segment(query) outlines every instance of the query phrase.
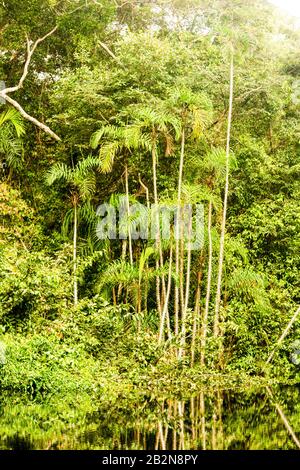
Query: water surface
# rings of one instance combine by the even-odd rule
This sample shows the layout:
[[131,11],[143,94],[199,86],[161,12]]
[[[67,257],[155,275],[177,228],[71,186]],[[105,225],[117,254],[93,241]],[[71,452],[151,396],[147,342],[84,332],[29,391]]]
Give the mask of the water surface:
[[184,400],[169,398],[151,399],[144,397],[136,401],[120,398],[116,404],[98,402],[90,397],[81,395],[69,397],[27,398],[5,394],[1,394],[0,409],[0,449],[89,449],[124,450],[128,449],[161,450],[189,450],[234,449],[239,450],[270,449],[298,449],[300,436],[300,388],[296,386],[246,391],[227,391],[203,392]]

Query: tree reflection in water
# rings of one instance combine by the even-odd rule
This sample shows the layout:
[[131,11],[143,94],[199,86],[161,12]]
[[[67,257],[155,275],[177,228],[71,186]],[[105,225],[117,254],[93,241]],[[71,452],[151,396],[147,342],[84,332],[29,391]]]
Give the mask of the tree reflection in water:
[[296,386],[246,391],[204,391],[187,399],[164,398],[158,399],[148,399],[144,397],[139,402],[121,399],[115,404],[104,403],[99,406],[95,400],[70,397],[56,397],[40,402],[36,399],[31,401],[16,397],[2,397],[0,404],[0,449],[89,449],[124,450],[128,449],[163,450],[207,450],[288,449],[300,449],[300,411],[299,388]]

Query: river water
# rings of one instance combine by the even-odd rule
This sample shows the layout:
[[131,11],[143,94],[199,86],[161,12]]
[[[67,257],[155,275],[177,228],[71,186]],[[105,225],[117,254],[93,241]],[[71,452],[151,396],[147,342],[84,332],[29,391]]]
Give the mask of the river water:
[[2,394],[0,402],[0,449],[53,449],[158,450],[211,450],[298,449],[300,445],[300,385],[291,387],[275,387],[267,389],[235,391],[217,390],[213,392],[202,392],[188,399],[180,400],[173,398],[153,398],[143,397],[135,402],[120,398],[115,404],[99,401],[99,405],[87,396],[31,398]]

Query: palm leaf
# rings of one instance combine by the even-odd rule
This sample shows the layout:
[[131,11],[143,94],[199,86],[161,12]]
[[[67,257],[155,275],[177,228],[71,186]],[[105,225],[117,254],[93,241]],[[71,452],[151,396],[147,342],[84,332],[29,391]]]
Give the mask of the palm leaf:
[[56,181],[61,179],[67,181],[65,182],[69,182],[71,178],[71,171],[67,166],[66,164],[59,162],[52,166],[52,167],[46,174],[45,181],[46,179],[46,184],[50,186],[51,185]]
[[141,253],[139,263],[139,281],[140,283],[143,275],[145,265],[150,256],[155,253],[155,249],[152,247],[146,247],[146,249]]
[[22,143],[20,139],[14,137],[11,130],[9,126],[0,127],[0,153],[4,154],[6,159],[9,166],[16,169],[21,167],[22,158],[23,156],[23,147]]
[[96,187],[96,178],[94,174],[93,173],[89,173],[89,174],[74,175],[73,180],[73,184],[79,191],[80,197],[84,200],[86,200],[90,198],[94,192]]
[[0,114],[0,127],[1,127],[6,123],[11,123],[15,129],[17,136],[20,137],[25,134],[25,130],[23,121],[22,117],[18,111],[11,107],[7,109],[7,110]]
[[108,268],[102,273],[101,278],[97,286],[100,291],[104,286],[115,286],[121,283],[124,286],[130,287],[133,283],[137,282],[139,274],[137,269],[129,263],[123,260],[117,260],[110,264]]
[[99,154],[100,164],[101,169],[103,173],[107,173],[111,172],[114,160],[117,153],[119,149],[119,143],[117,142],[107,142],[101,146]]

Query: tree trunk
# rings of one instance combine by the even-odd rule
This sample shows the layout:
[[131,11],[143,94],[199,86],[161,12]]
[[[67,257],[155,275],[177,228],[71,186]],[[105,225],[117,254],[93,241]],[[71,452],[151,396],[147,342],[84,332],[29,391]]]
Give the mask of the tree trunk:
[[[142,181],[140,175],[139,176],[139,181],[142,187],[145,191],[146,197],[146,201],[148,213],[148,217],[150,213],[150,205],[149,192],[148,188]],[[148,282],[149,282],[147,277],[146,276],[144,291],[144,309],[147,314],[148,308]],[[145,266],[146,272],[148,272],[149,264],[147,259]]]
[[208,317],[210,300],[211,290],[212,268],[212,259],[213,255],[212,242],[212,235],[211,231],[212,225],[212,203],[210,200],[208,210],[208,240],[209,244],[208,251],[208,264],[207,281],[206,294],[205,307],[203,319],[201,343],[201,349],[200,362],[203,367],[205,365],[206,341],[207,333]]
[[181,149],[179,170],[178,183],[177,206],[177,220],[175,236],[175,270],[176,276],[175,293],[174,291],[175,298],[174,303],[175,325],[175,334],[178,335],[179,331],[179,289],[178,284],[180,268],[180,240],[179,240],[181,233],[180,234],[181,218],[181,196],[182,188],[183,168],[184,162],[185,140],[185,131],[184,126],[182,130],[181,141]]
[[[127,244],[127,240],[122,240],[122,249],[121,258],[124,262],[126,260]],[[122,291],[122,284],[121,282],[118,286],[117,299],[119,301]]]
[[128,168],[126,163],[125,168],[125,176],[126,196],[127,214],[128,234],[129,250],[130,264],[133,265],[133,260],[132,241],[131,235],[130,218],[130,212],[129,193],[128,174]]
[[186,321],[189,299],[190,282],[191,262],[191,251],[190,242],[192,227],[192,214],[190,214],[190,218],[189,222],[188,231],[187,243],[188,243],[187,253],[187,257],[186,280],[186,285],[184,303],[182,314],[182,327],[181,331],[182,335],[181,342],[181,346],[179,350],[179,354],[178,356],[180,360],[184,354],[184,350],[186,342]]
[[200,269],[197,274],[197,285],[195,297],[195,301],[193,321],[192,339],[191,344],[191,366],[193,366],[195,361],[195,353],[196,339],[198,335],[199,325],[199,320],[201,313],[200,303],[201,297],[201,289],[203,274],[203,259],[204,259],[202,250],[201,249],[200,260]]
[[[156,245],[159,255],[159,260],[156,264],[156,268],[160,267],[162,268],[164,263],[161,245],[160,229],[159,212],[158,198],[157,185],[157,160],[155,140],[156,137],[154,132],[153,136],[152,151],[152,159],[153,181],[153,186],[155,209],[155,222],[157,231],[156,236]],[[158,275],[156,278],[156,290],[157,308],[161,317],[162,311],[162,302],[164,302],[166,297],[166,288],[164,274],[161,277],[161,283]],[[162,286],[162,296],[160,293],[160,283]]]
[[227,205],[228,201],[229,181],[230,146],[231,130],[232,114],[233,96],[234,74],[233,49],[231,49],[230,79],[230,93],[229,100],[228,121],[227,132],[226,155],[226,175],[224,196],[223,211],[221,231],[218,270],[217,290],[216,294],[215,307],[215,314],[213,330],[214,337],[217,337],[219,334],[219,319],[220,307],[221,295],[222,279],[223,269],[224,251],[225,239],[226,227]]
[[204,394],[202,391],[200,394],[200,407],[201,427],[202,446],[202,450],[206,450],[207,444],[206,427],[205,408],[205,399]]
[[73,283],[74,291],[74,305],[76,306],[78,302],[78,293],[77,272],[77,234],[78,226],[77,228],[78,223],[77,216],[77,202],[75,202],[74,207],[74,223],[73,244],[73,279],[74,285]]
[[172,246],[171,244],[170,251],[170,261],[168,279],[168,283],[165,301],[161,317],[160,327],[159,336],[159,344],[163,343],[164,337],[164,328],[168,310],[168,305],[171,288],[172,272]]

